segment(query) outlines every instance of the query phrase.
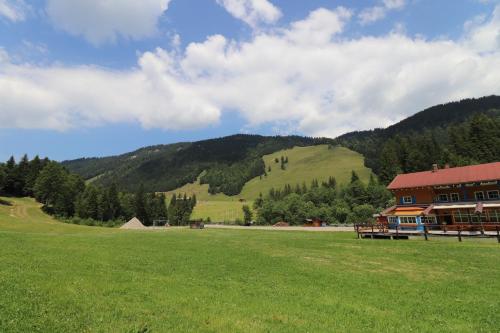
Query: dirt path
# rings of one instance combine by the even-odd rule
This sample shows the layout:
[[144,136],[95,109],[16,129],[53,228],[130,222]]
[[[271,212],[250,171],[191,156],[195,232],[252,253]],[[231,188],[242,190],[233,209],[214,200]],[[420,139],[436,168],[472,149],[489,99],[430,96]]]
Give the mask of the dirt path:
[[11,217],[20,218],[27,218],[28,216],[28,214],[26,206],[22,205],[14,204],[14,205],[10,210],[10,215]]

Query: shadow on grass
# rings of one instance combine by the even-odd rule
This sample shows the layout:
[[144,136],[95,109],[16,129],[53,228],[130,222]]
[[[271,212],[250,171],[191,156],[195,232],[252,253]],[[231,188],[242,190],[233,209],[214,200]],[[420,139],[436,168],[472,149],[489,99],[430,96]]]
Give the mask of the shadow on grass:
[[2,199],[0,199],[0,205],[7,206],[12,206],[13,204],[9,201]]

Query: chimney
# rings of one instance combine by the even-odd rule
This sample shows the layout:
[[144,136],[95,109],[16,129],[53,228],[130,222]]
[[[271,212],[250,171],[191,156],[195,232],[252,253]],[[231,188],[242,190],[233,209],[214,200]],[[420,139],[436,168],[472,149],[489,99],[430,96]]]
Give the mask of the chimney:
[[432,167],[432,172],[437,172],[438,170],[438,165],[437,164],[433,164]]

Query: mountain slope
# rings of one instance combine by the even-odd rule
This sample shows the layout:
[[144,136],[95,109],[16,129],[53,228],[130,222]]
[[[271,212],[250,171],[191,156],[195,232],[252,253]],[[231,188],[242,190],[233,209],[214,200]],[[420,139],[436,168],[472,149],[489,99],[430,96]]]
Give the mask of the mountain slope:
[[[196,195],[198,203],[195,208],[193,218],[206,218],[210,217],[212,221],[233,221],[237,218],[242,218],[242,205],[247,204],[251,205],[253,201],[258,198],[260,193],[267,195],[272,188],[282,189],[288,184],[293,187],[305,183],[308,187],[315,178],[320,182],[327,181],[329,177],[334,177],[340,185],[345,184],[350,181],[352,170],[356,171],[362,181],[367,183],[371,174],[371,170],[365,167],[363,156],[344,147],[331,147],[327,145],[316,145],[318,146],[299,147],[283,150],[263,156],[267,176],[256,177],[245,184],[240,194],[236,196],[228,196],[220,194],[210,195],[208,185],[200,184],[199,180],[167,193],[167,197],[174,193],[191,195]],[[283,171],[280,166],[281,162],[276,163],[276,159],[280,160],[282,156],[289,160]]]
[[224,193],[230,195],[238,194],[247,181],[263,173],[265,169],[262,159],[263,155],[295,146],[307,146],[320,144],[331,143],[331,139],[320,139],[295,136],[283,137],[267,137],[255,135],[236,135],[227,137],[190,143],[180,143],[148,147],[129,153],[118,156],[99,158],[82,159],[62,162],[71,171],[78,173],[88,180],[104,185],[115,183],[122,189],[129,190],[136,190],[142,183],[147,191],[167,191],[195,181],[200,174],[205,171],[201,181],[208,184],[212,193]]
[[385,129],[378,129],[370,131],[361,131],[348,133],[337,138],[336,142],[364,155],[366,159],[366,165],[370,168],[386,182],[390,181],[397,173],[427,170],[433,163],[459,165],[490,162],[500,160],[500,96],[491,96],[476,99],[469,99],[431,107]]

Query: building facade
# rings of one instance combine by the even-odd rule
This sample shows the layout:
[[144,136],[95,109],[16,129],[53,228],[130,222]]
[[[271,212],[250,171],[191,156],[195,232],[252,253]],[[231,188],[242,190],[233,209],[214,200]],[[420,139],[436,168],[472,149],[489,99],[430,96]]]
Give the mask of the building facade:
[[439,169],[436,165],[429,171],[398,175],[389,185],[388,189],[393,193],[396,199],[396,205],[385,210],[379,215],[392,227],[397,225],[403,228],[412,228],[423,229],[424,224],[444,224],[448,225],[459,224],[500,224],[500,162],[452,168]]

